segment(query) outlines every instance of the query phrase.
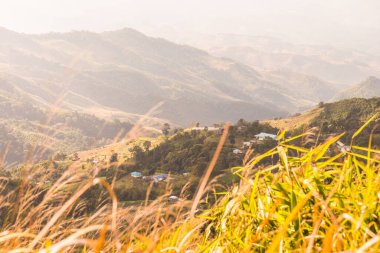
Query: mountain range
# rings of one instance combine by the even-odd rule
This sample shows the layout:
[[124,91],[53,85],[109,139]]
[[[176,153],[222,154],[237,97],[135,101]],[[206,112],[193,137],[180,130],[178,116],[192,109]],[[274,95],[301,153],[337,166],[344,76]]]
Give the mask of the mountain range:
[[184,37],[179,37],[175,40],[180,43],[184,43],[205,50],[218,57],[226,57],[250,66],[258,70],[273,71],[286,71],[317,77],[328,82],[339,89],[344,89],[350,84],[360,82],[369,76],[380,76],[380,55],[366,52],[350,48],[338,48],[329,45],[307,44],[295,44],[276,37],[260,36],[255,36],[240,34],[225,34],[221,33],[216,35],[200,34],[190,34]]
[[[277,118],[308,110],[320,102],[356,97],[371,97],[380,95],[380,81],[375,76],[350,87],[349,77],[345,85],[335,79],[324,80],[305,70],[300,63],[288,68],[268,68],[272,63],[285,64],[278,61],[276,51],[291,51],[303,55],[309,50],[265,39],[257,38],[256,43],[250,42],[257,49],[264,50],[266,43],[273,55],[264,61],[256,61],[255,55],[238,48],[219,51],[209,49],[211,53],[190,46],[173,43],[164,39],[149,37],[132,29],[98,33],[79,31],[33,35],[23,34],[0,28],[0,147],[2,160],[7,163],[19,162],[26,158],[31,149],[37,150],[38,158],[45,158],[53,153],[71,153],[112,143],[115,136],[122,137],[136,123],[143,123],[145,133],[155,134],[165,121],[175,126],[186,127],[195,123],[210,124],[242,119],[253,120]],[[224,45],[230,45],[240,41],[232,36]],[[332,50],[330,62],[342,56]],[[370,64],[375,69],[376,56]],[[311,60],[309,68],[313,69],[314,64]]]
[[45,108],[55,104],[62,108],[81,111],[112,119],[116,118],[127,121],[136,122],[142,115],[156,123],[167,121],[177,125],[185,126],[194,122],[208,124],[225,121],[235,121],[240,118],[253,119],[262,119],[288,115],[312,106],[319,102],[331,99],[339,88],[314,76],[290,71],[268,71],[258,70],[239,61],[218,57],[201,50],[188,46],[173,43],[163,39],[149,37],[132,29],[124,29],[116,31],[99,33],[80,31],[34,35],[21,34],[0,28],[0,94],[10,99],[23,98]]

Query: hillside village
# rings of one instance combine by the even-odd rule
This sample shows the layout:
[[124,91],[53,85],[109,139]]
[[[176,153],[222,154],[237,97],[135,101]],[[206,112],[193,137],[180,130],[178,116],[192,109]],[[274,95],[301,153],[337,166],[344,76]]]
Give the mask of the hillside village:
[[[120,142],[89,150],[75,153],[69,156],[56,155],[55,162],[63,171],[66,166],[78,166],[85,170],[96,168],[98,175],[109,181],[117,172],[117,181],[115,189],[121,201],[132,202],[145,199],[145,193],[151,183],[153,183],[152,199],[165,189],[167,183],[174,183],[172,196],[179,197],[181,190],[188,181],[193,186],[189,189],[187,199],[193,194],[201,176],[212,156],[223,130],[221,127],[195,127],[183,130],[173,129],[167,137],[163,136],[156,138],[141,138],[125,142]],[[218,163],[213,176],[224,175],[222,179],[227,185],[237,180],[227,169],[241,164],[245,154],[249,148],[260,151],[277,145],[277,129],[273,128],[266,124],[262,125],[258,121],[252,122],[242,120],[236,125],[231,127],[229,138],[223,150],[224,158]],[[196,162],[187,162],[195,158]]]
[[[172,195],[184,199],[192,198],[200,179],[209,163],[222,133],[222,127],[199,127],[182,130],[178,129],[172,129],[167,136],[163,135],[156,138],[141,138],[134,140],[119,142],[90,150],[67,155],[57,154],[52,160],[56,169],[53,177],[46,182],[53,183],[53,178],[57,178],[69,167],[75,166],[86,172],[96,168],[95,174],[111,183],[117,174],[115,189],[121,202],[132,203],[144,200],[146,191],[153,182],[151,199],[155,198],[165,191],[168,184],[172,185]],[[307,129],[304,122],[296,128],[289,129],[285,134],[289,137],[298,135],[308,129],[312,135],[294,141],[294,145],[299,145],[311,148],[317,141],[322,142],[342,133],[347,132],[336,144],[327,150],[332,154],[339,152],[350,152],[349,141],[357,127],[380,109],[380,99],[353,99],[329,104],[325,104],[323,108],[319,108],[319,113],[309,120]],[[220,180],[227,186],[238,180],[229,169],[241,165],[248,150],[252,150],[254,155],[262,154],[278,144],[277,135],[281,130],[272,126],[277,121],[265,122],[240,120],[230,128],[229,135],[212,175],[213,178],[221,176]],[[351,122],[352,127],[342,129],[337,126],[340,116]],[[276,163],[277,156],[270,159],[263,159],[262,165]],[[380,138],[380,134],[373,134],[373,147],[378,145]],[[366,145],[367,140],[359,136],[356,141],[360,145]],[[181,193],[182,189],[189,182],[191,186],[185,194]],[[363,130],[364,134],[370,134],[371,128]],[[42,162],[48,169],[50,161]],[[357,115],[357,108],[362,108]],[[17,173],[12,176],[17,179]]]
[[[165,186],[169,182],[174,182],[173,195],[178,197],[184,184],[189,181],[196,185],[211,158],[217,143],[223,131],[221,127],[197,127],[184,130],[172,130],[171,136],[166,139],[161,139],[160,143],[145,150],[140,146],[132,146],[128,149],[133,150],[130,159],[124,160],[125,164],[120,165],[120,181],[128,185],[135,180],[134,189],[148,187],[150,182],[154,182],[154,187],[158,189]],[[255,154],[260,154],[277,145],[279,129],[271,127],[270,123],[250,122],[239,120],[230,130],[228,140],[223,149],[221,158],[218,162],[212,176],[223,175],[223,179],[228,184],[235,180],[233,175],[227,169],[241,164],[248,150],[252,149]],[[295,144],[306,145],[315,144],[316,138],[319,134],[319,141],[327,140],[346,131],[348,135],[331,147],[327,152],[349,152],[348,140],[354,129],[337,130],[332,128],[318,134],[321,129],[315,125],[314,120],[309,120],[310,133],[315,133],[309,138]],[[328,116],[338,113],[346,103],[352,105],[345,108],[347,115],[351,115],[350,110],[358,107],[357,102],[365,107],[373,103],[377,104],[372,111],[363,111],[360,118],[364,119],[376,112],[376,108],[380,108],[380,99],[356,100],[346,101],[325,105],[316,117],[324,117],[330,125],[335,123]],[[294,136],[304,130],[305,126],[301,123],[298,128],[288,131],[287,136]],[[126,193],[122,184],[118,184],[118,191]],[[276,162],[272,160],[263,160],[263,164]],[[139,180],[146,183],[138,185]],[[374,140],[380,137],[375,135]],[[191,188],[189,194],[191,195]]]

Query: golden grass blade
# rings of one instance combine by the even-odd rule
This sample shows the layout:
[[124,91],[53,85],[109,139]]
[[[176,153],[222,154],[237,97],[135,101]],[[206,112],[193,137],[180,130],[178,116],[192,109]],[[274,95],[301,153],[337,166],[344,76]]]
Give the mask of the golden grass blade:
[[92,187],[93,183],[92,179],[91,182],[89,182],[82,187],[62,206],[59,210],[43,228],[36,237],[31,243],[29,247],[32,249],[36,246],[41,239],[47,234],[49,230],[60,217],[66,212],[69,207],[73,205],[76,200],[82,195],[90,188]]
[[267,251],[267,252],[271,253],[272,252],[276,252],[279,246],[280,242],[284,237],[284,236],[287,232],[288,227],[289,225],[292,221],[299,213],[299,212],[306,204],[312,196],[312,192],[310,191],[297,205],[292,211],[287,218],[285,222],[277,233],[277,234],[272,241],[270,246]]
[[325,237],[323,241],[323,244],[322,253],[328,253],[332,252],[333,246],[333,239],[335,231],[335,228],[332,224],[328,229]]
[[372,238],[356,251],[358,253],[362,253],[367,252],[367,250],[371,247],[376,244],[379,244],[380,242],[380,236],[377,236]]
[[350,148],[363,151],[367,152],[372,153],[380,154],[380,150],[369,148],[357,146],[353,146]]
[[115,238],[116,248],[120,249],[120,245],[118,237],[117,224],[117,206],[118,204],[117,197],[111,186],[105,181],[102,179],[96,178],[95,180],[94,178],[93,184],[97,184],[98,183],[102,185],[106,188],[112,199],[112,230],[114,234]]
[[377,113],[374,115],[363,125],[354,133],[351,139],[351,147],[353,143],[353,141],[367,126],[378,117],[379,114]]
[[18,233],[17,232],[15,233],[10,233],[6,235],[0,237],[0,243],[1,243],[5,242],[14,238],[35,238],[36,236],[35,234],[22,232]]
[[310,135],[310,133],[304,133],[299,135],[283,140],[285,141],[280,142],[280,144],[288,143],[294,140]]
[[229,124],[226,124],[224,128],[223,134],[219,142],[216,150],[207,170],[206,171],[204,175],[200,181],[201,182],[197,192],[194,199],[192,207],[190,213],[190,217],[194,217],[196,210],[197,207],[202,197],[205,188],[212,171],[222,150],[222,149],[227,138],[230,126]]

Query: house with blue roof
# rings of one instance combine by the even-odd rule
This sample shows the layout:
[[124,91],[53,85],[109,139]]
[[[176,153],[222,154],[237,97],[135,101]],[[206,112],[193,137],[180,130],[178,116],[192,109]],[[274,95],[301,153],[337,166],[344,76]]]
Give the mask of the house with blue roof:
[[132,172],[130,175],[135,178],[139,178],[142,177],[142,173],[140,172]]
[[166,180],[168,178],[168,174],[163,174],[155,176],[154,175],[153,179],[156,183],[159,182]]

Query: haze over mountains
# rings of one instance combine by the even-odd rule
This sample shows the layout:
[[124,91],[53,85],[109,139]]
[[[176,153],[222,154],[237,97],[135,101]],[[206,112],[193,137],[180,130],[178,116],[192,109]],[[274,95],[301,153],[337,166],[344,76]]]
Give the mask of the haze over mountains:
[[6,97],[13,97],[17,96],[33,101],[41,106],[47,106],[58,101],[60,107],[94,113],[103,117],[134,121],[159,104],[161,106],[150,115],[155,121],[167,121],[184,126],[194,122],[208,124],[224,121],[234,121],[240,118],[261,119],[282,116],[309,108],[320,101],[329,101],[339,91],[373,73],[377,73],[380,59],[363,54],[326,47],[298,46],[264,37],[234,36],[226,35],[213,37],[207,44],[211,54],[193,47],[176,44],[163,39],[149,37],[132,29],[124,29],[110,32],[96,33],[81,31],[66,33],[53,33],[38,35],[28,35],[0,29],[0,83],[1,93]]
[[[378,75],[379,58],[362,53],[320,46],[294,45],[272,38],[239,36],[211,36],[205,43],[188,41],[208,51],[174,43],[163,39],[150,37],[132,29],[128,29],[99,33],[81,31],[32,35],[22,34],[0,28],[0,100],[2,107],[0,118],[2,152],[6,162],[21,162],[32,148],[38,148],[39,158],[45,158],[50,154],[60,152],[67,154],[110,143],[120,130],[125,134],[131,126],[127,122],[135,123],[144,118],[144,126],[158,128],[165,122],[185,127],[196,122],[207,125],[228,121],[266,119],[285,116],[307,110],[320,102],[356,97],[368,98],[380,95],[380,80],[371,75]],[[50,120],[44,112],[56,114]]]
[[362,82],[347,89],[343,90],[337,94],[334,98],[335,101],[352,98],[367,98],[380,97],[380,79],[376,77],[372,76]]
[[362,81],[369,76],[380,76],[380,52],[376,54],[348,48],[317,44],[299,44],[291,43],[280,38],[264,36],[252,36],[240,34],[222,33],[213,35],[205,34],[189,34],[186,36],[180,36],[173,32],[170,36],[167,32],[169,38],[175,38],[177,42],[195,46],[205,50],[216,56],[222,57],[226,57],[250,66],[259,70],[274,71],[282,70],[314,76],[342,87],[347,87],[348,84],[357,83]]
[[[56,33],[37,35],[28,35],[16,33],[5,29],[0,29],[0,53],[1,93],[5,96],[13,96],[17,93],[25,99],[29,99],[42,106],[46,106],[59,100],[61,107],[89,112],[108,117],[134,121],[157,105],[161,105],[151,116],[157,121],[162,120],[185,126],[192,122],[200,122],[206,124],[224,121],[234,121],[240,118],[261,119],[282,116],[307,108],[323,100],[331,99],[339,86],[306,74],[300,74],[290,70],[264,71],[243,58],[221,52],[220,56],[231,56],[234,60],[216,57],[206,52],[188,46],[178,45],[162,39],[152,38],[130,29],[99,33],[84,32]],[[276,56],[271,60],[277,62]]]

